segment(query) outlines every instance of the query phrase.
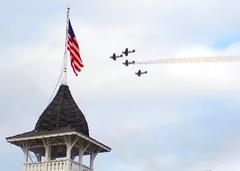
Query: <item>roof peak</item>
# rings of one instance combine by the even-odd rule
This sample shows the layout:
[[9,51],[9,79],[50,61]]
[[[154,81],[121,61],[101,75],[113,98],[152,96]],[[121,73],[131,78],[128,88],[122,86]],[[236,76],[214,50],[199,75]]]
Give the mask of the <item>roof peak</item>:
[[44,111],[39,118],[36,124],[35,129],[37,131],[50,131],[59,129],[64,128],[71,128],[88,136],[89,136],[89,134],[88,125],[83,113],[81,111],[78,107],[73,98],[67,84],[63,84],[59,87],[58,91],[55,96],[51,102]]

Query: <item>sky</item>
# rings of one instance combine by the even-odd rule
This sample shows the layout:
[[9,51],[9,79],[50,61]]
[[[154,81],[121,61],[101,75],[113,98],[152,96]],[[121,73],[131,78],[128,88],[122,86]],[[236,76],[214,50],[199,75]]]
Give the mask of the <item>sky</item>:
[[[1,40],[0,45],[0,76],[1,80],[0,99],[1,112],[0,117],[0,158],[1,170],[23,171],[23,153],[19,148],[7,143],[6,137],[33,130],[38,118],[46,107],[57,83],[62,68],[65,38],[66,12],[67,7],[71,7],[70,14],[71,22],[79,43],[82,59],[85,66],[77,78],[69,66],[68,73],[68,84],[75,100],[87,119],[90,131],[90,136],[104,143],[112,148],[112,152],[98,155],[95,161],[95,170],[116,171],[143,171],[151,169],[153,171],[201,171],[208,169],[215,171],[239,171],[240,167],[240,122],[240,76],[240,62],[220,63],[138,65],[127,67],[121,64],[125,59],[134,60],[145,60],[169,58],[207,56],[240,55],[240,13],[239,9],[240,1],[232,0],[224,1],[210,0],[111,0],[91,1],[68,0],[48,1],[10,0],[1,2],[0,19],[1,26],[0,31]],[[120,54],[126,47],[137,50],[127,58],[112,61],[109,57],[114,53]],[[149,73],[139,78],[134,74],[138,69],[147,70]]]

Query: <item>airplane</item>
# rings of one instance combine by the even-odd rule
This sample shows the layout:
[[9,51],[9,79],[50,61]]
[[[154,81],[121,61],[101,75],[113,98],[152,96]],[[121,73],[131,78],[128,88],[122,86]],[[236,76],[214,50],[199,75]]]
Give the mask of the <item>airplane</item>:
[[128,50],[128,48],[126,48],[125,51],[121,52],[126,56],[128,56],[129,53],[134,53],[135,52],[134,48],[133,50]]
[[109,57],[112,58],[115,62],[117,58],[120,58],[124,56],[122,54],[118,56],[117,56],[114,52],[112,56]]
[[135,61],[130,61],[126,60],[123,64],[127,66],[130,64],[135,64]]
[[141,70],[137,70],[139,71],[135,73],[136,75],[140,77],[142,74],[147,74],[147,71],[142,72]]

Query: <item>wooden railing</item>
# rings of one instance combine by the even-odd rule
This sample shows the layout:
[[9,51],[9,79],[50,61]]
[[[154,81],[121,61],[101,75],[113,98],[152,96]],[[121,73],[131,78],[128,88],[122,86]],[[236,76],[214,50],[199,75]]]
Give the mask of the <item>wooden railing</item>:
[[80,165],[79,163],[72,161],[70,163],[70,171],[80,171],[80,166],[82,166],[82,171],[92,171],[90,168],[84,165]]
[[[31,163],[25,164],[25,170],[23,171],[81,171],[93,171],[90,168],[84,165],[80,165],[79,163],[73,161],[65,160],[60,160],[58,161],[48,161],[37,163]],[[82,170],[81,168],[82,166]]]

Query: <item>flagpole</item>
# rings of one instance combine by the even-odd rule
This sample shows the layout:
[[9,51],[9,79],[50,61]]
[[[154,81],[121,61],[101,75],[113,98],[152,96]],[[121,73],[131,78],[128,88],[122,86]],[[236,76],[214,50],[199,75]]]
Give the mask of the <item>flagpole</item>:
[[68,37],[67,39],[68,33],[68,29],[69,17],[69,13],[70,9],[68,6],[67,11],[67,16],[66,31],[66,35],[65,44],[64,59],[63,74],[63,84],[66,85],[67,85],[67,41]]

